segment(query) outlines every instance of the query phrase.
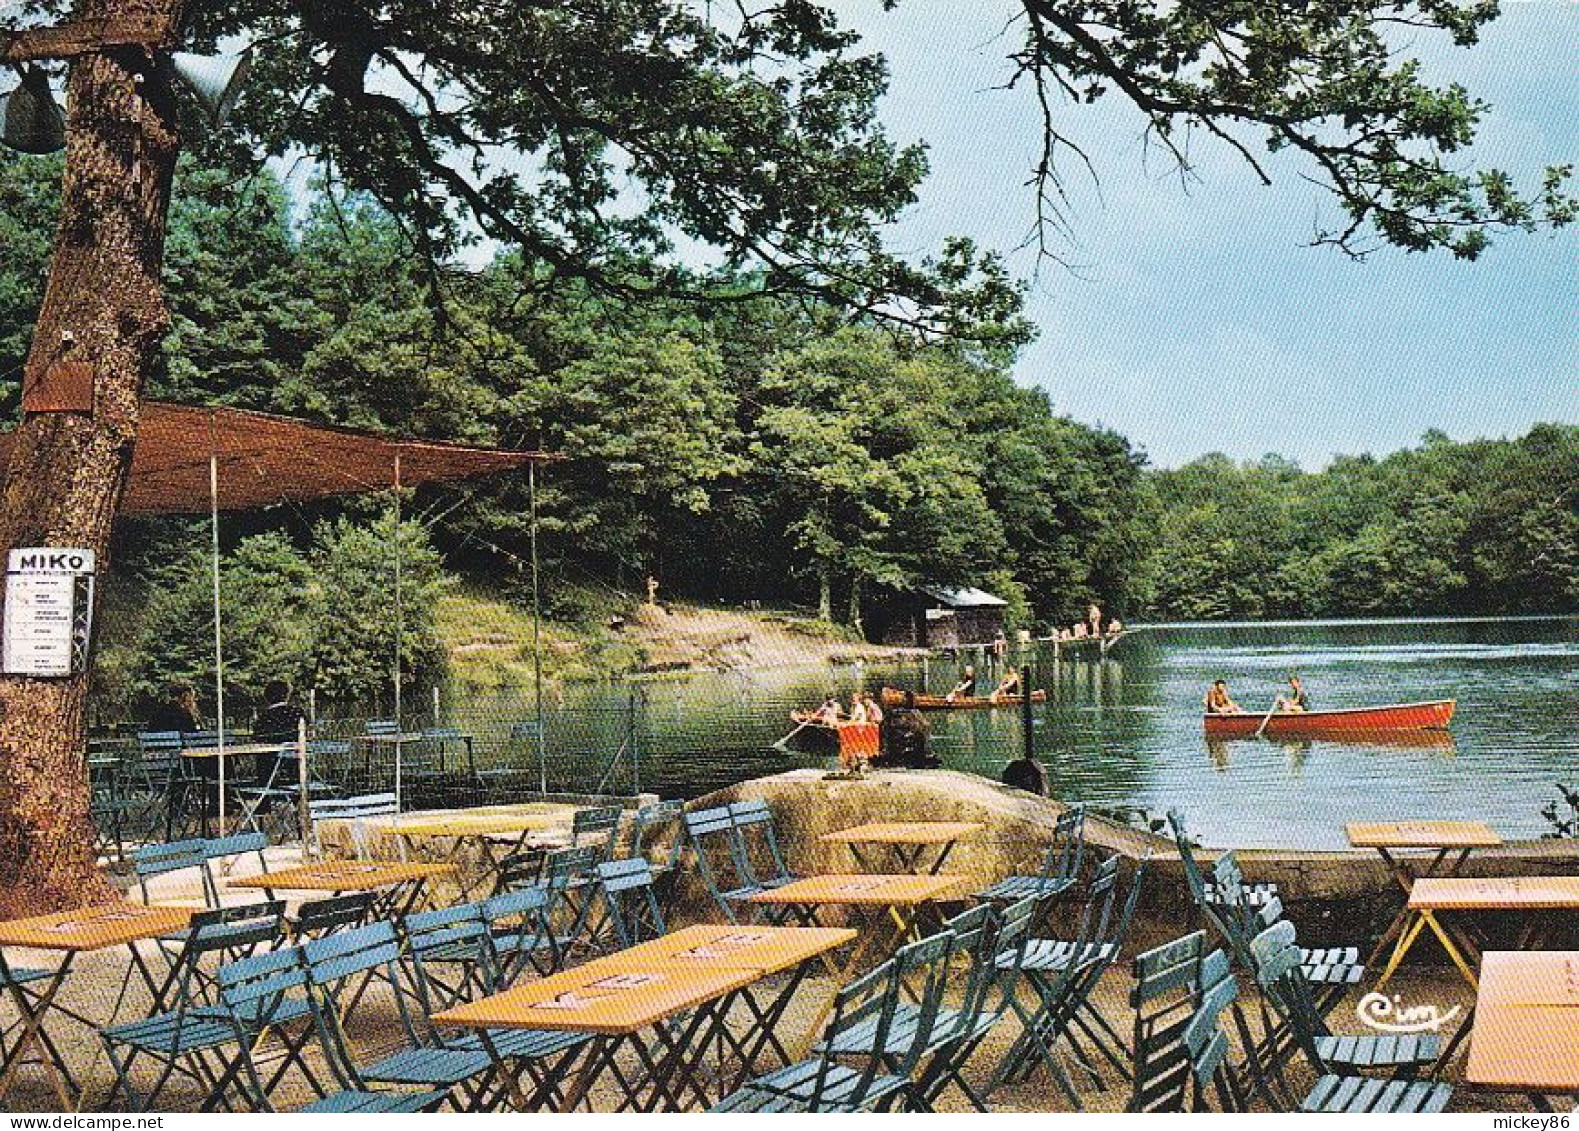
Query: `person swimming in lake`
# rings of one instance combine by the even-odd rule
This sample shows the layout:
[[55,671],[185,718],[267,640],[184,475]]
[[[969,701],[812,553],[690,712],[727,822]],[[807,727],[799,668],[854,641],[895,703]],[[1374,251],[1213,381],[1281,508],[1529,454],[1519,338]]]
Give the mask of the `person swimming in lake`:
[[1244,713],[1243,709],[1229,696],[1225,679],[1217,679],[1210,686],[1205,696],[1204,702],[1206,713],[1215,715]]
[[1286,696],[1278,696],[1274,709],[1281,712],[1298,713],[1306,712],[1310,710],[1309,698],[1298,675],[1291,674],[1288,679],[1288,685],[1291,692]]
[[962,673],[961,680],[945,697],[948,702],[952,702],[961,697],[969,698],[976,696],[977,684],[977,678],[974,666],[967,664]]

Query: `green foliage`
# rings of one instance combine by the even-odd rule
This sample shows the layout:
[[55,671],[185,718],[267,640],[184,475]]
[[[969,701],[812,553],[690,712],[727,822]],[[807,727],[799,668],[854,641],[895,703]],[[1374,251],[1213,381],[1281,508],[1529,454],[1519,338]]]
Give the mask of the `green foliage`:
[[1579,427],[1541,424],[1521,439],[1454,443],[1439,433],[1426,436],[1421,446],[1383,459],[1340,459],[1320,474],[1307,474],[1274,458],[1239,466],[1217,454],[1153,476],[1150,485],[1160,514],[1139,584],[1147,615],[1176,618],[1543,612],[1567,612],[1579,601]]
[[[228,717],[243,718],[269,679],[284,678],[299,689],[316,688],[320,697],[361,704],[390,701],[395,647],[393,519],[386,518],[364,526],[343,519],[320,526],[305,553],[283,534],[270,532],[246,537],[221,558],[221,600]],[[100,690],[121,699],[120,708],[134,711],[160,696],[164,687],[177,680],[193,684],[211,717],[214,673],[211,557],[206,551],[190,550],[148,570],[135,584],[146,600],[137,611],[118,610],[123,638],[110,644],[107,667],[115,678]],[[445,588],[436,554],[419,524],[402,522],[403,668],[409,693],[432,684],[444,674],[434,609]]]

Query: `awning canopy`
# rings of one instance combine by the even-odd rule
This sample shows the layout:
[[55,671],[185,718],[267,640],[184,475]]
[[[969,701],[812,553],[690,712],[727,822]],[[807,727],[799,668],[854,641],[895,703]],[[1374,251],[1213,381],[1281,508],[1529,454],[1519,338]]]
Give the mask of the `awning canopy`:
[[[145,401],[125,496],[119,511],[124,514],[207,513],[211,507],[210,458],[218,458],[218,506],[223,510],[255,509],[295,500],[306,500],[385,489],[394,484],[397,455],[402,487],[472,478],[558,458],[539,452],[499,450],[428,441],[396,440],[365,431],[319,425],[267,413],[229,408],[206,408]],[[0,484],[6,474],[14,432],[0,433]]]

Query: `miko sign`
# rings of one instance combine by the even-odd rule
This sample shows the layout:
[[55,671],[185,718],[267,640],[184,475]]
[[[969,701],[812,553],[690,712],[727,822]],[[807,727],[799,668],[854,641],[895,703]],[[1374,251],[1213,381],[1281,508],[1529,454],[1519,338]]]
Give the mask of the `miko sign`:
[[0,657],[5,674],[50,677],[67,677],[85,666],[92,617],[95,556],[92,550],[78,548],[34,547],[13,549],[9,552],[3,620],[3,653]]

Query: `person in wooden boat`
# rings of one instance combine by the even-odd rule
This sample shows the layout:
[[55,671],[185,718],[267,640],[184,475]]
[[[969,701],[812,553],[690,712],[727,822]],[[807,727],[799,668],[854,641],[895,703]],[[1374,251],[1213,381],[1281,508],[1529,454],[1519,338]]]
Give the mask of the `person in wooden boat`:
[[884,713],[877,699],[869,692],[863,695],[861,700],[865,713],[865,722],[881,727],[884,721]]
[[1015,695],[1020,691],[1021,679],[1019,669],[1009,668],[988,698],[995,703],[1006,696]]
[[1217,679],[1209,687],[1204,699],[1205,713],[1214,715],[1229,714],[1241,714],[1245,711],[1230,696],[1224,679]]
[[865,701],[859,692],[852,693],[850,707],[847,714],[847,722],[854,724],[861,724],[869,722]]
[[814,718],[823,725],[830,727],[836,727],[842,719],[842,708],[837,698],[833,695],[829,694],[814,714]]
[[1088,639],[1090,635],[1087,626],[1086,622],[1077,622],[1073,628],[1073,639],[1080,640]]
[[1099,605],[1093,602],[1089,605],[1086,620],[1089,626],[1089,636],[1098,638],[1101,634],[1102,611]]
[[1124,627],[1120,619],[1114,616],[1109,622],[1107,628],[1107,635],[1111,638],[1115,638],[1123,633]]
[[953,702],[962,696],[968,698],[975,697],[977,688],[977,676],[973,665],[967,665],[963,670],[961,680],[945,697],[946,701]]
[[1038,760],[1026,757],[1023,751],[1020,756],[1007,763],[1001,777],[1002,784],[1043,797],[1049,796],[1049,782],[1045,768]]
[[1289,694],[1277,698],[1274,710],[1281,712],[1294,713],[1302,713],[1310,710],[1309,699],[1299,675],[1290,675],[1288,680]]

